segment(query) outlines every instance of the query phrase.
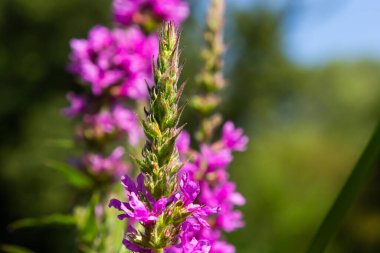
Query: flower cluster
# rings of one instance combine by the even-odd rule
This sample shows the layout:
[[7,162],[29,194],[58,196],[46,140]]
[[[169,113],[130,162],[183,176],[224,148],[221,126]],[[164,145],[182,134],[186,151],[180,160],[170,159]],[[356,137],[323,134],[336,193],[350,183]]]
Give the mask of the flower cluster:
[[[81,92],[69,92],[66,97],[71,105],[63,110],[66,117],[78,119],[80,123],[77,128],[76,137],[84,146],[86,152],[80,160],[79,167],[86,168],[87,172],[95,177],[106,172],[113,178],[119,176],[121,171],[125,171],[130,166],[125,163],[122,156],[118,155],[116,160],[114,153],[110,154],[104,150],[121,150],[119,145],[124,144],[124,140],[127,136],[129,145],[136,146],[140,141],[143,133],[134,110],[138,104],[145,103],[148,97],[147,83],[152,83],[152,74],[151,63],[153,58],[158,52],[158,37],[152,28],[148,34],[146,29],[142,30],[137,18],[128,18],[129,15],[136,17],[140,14],[146,16],[152,16],[157,24],[169,19],[173,19],[180,23],[188,16],[188,5],[182,1],[162,1],[158,0],[150,1],[115,0],[113,4],[113,13],[116,22],[124,26],[117,28],[110,28],[100,25],[96,25],[90,30],[86,39],[73,39],[70,43],[71,50],[68,70],[78,78],[82,88]],[[177,6],[180,6],[180,12],[178,12]],[[116,152],[120,154],[124,152]]]
[[198,130],[194,136],[200,147],[196,150],[190,150],[190,136],[184,132],[178,137],[177,146],[182,160],[191,162],[186,163],[183,169],[189,174],[191,178],[200,184],[200,193],[197,204],[207,204],[213,207],[220,207],[220,214],[210,218],[211,230],[200,230],[195,233],[188,234],[189,239],[194,237],[198,240],[209,240],[211,248],[210,253],[235,253],[235,248],[223,240],[222,232],[231,232],[244,226],[241,212],[234,208],[245,203],[244,197],[236,191],[236,186],[229,178],[228,168],[233,159],[233,151],[244,151],[248,142],[248,138],[243,133],[242,129],[236,128],[232,122],[226,122],[222,128],[222,136],[219,141],[213,142],[215,131],[222,122],[222,116],[214,111],[220,103],[221,99],[217,92],[221,90],[225,84],[223,76],[223,61],[222,57],[224,52],[223,31],[224,0],[210,0],[210,4],[204,34],[205,45],[201,54],[203,62],[201,69],[196,79],[198,86],[198,92],[190,101],[191,107],[197,112],[201,119]]
[[186,132],[182,132],[177,141],[177,147],[183,160],[190,160],[191,162],[186,163],[183,169],[186,173],[189,173],[190,178],[200,184],[200,194],[197,200],[199,204],[206,204],[212,207],[220,207],[220,212],[216,216],[211,218],[211,230],[200,230],[196,232],[192,231],[187,235],[190,239],[194,237],[199,240],[207,240],[210,242],[211,252],[215,253],[230,252],[234,252],[234,247],[226,242],[221,240],[222,235],[222,231],[231,232],[243,226],[242,213],[234,208],[245,204],[245,199],[240,193],[236,192],[236,187],[234,183],[229,180],[228,167],[233,158],[232,152],[237,151],[244,151],[248,142],[248,138],[243,135],[242,129],[236,128],[232,122],[226,122],[223,127],[222,132],[222,136],[220,140],[211,144],[201,144],[200,151],[198,152],[190,149],[190,136]]
[[156,23],[161,23],[162,20],[167,21],[171,21],[178,25],[188,16],[189,12],[189,8],[187,2],[180,0],[115,0],[113,6],[114,20],[118,23],[122,25],[129,25],[133,23],[139,24],[146,28],[155,24]]
[[[89,33],[88,39],[73,39],[70,44],[72,51],[70,56],[71,62],[68,69],[73,73],[79,75],[82,80],[91,87],[93,95],[98,96],[111,91],[113,96],[127,96],[134,99],[146,98],[147,94],[146,86],[144,80],[151,80],[151,61],[152,57],[157,51],[157,38],[153,35],[148,36],[142,33],[138,28],[134,27],[126,29],[115,29],[111,30],[103,26],[98,25],[92,28]],[[118,89],[109,90],[116,85]]]
[[[207,240],[199,240],[192,238],[189,242],[184,235],[188,233],[196,233],[202,229],[206,230],[209,226],[205,218],[208,216],[217,212],[217,208],[211,208],[193,203],[199,192],[199,186],[188,178],[186,174],[182,175],[180,183],[180,189],[168,197],[163,196],[157,200],[149,193],[144,184],[144,175],[140,174],[137,179],[137,184],[130,178],[126,176],[121,179],[123,185],[127,194],[127,202],[122,202],[116,199],[111,200],[109,206],[119,210],[123,213],[118,216],[120,220],[128,219],[130,224],[125,238],[122,243],[130,250],[136,252],[152,252],[152,249],[168,247],[166,245],[177,245],[172,247],[173,250],[179,250],[179,252],[209,252],[210,246]],[[140,231],[133,227],[132,224],[139,224],[147,230]],[[159,240],[152,240],[152,233]]]
[[[181,173],[180,171],[184,164],[180,160],[178,151],[176,147],[177,138],[181,133],[183,127],[178,126],[182,110],[179,102],[184,84],[178,89],[177,84],[181,70],[179,63],[179,53],[178,49],[179,35],[173,23],[166,23],[163,28],[159,45],[159,52],[156,63],[153,67],[155,85],[149,89],[149,110],[145,109],[146,119],[142,122],[147,141],[142,153],[142,159],[135,159],[142,173],[137,177],[137,185],[128,177],[123,177],[122,181],[127,193],[127,203],[114,199],[109,204],[123,212],[118,218],[128,218],[131,223],[123,244],[129,249],[136,252],[168,252],[172,250],[182,252],[209,252],[210,246],[207,240],[188,236],[207,230],[209,226],[205,218],[217,212],[218,206],[211,208],[206,205],[193,204],[200,192],[199,185],[192,180],[187,172]],[[141,226],[131,226],[134,222]]]
[[[86,150],[92,150],[91,155],[87,154],[80,159],[82,167],[86,167],[89,173],[93,175],[99,175],[100,170],[104,174],[105,170],[112,177],[120,176],[120,172],[126,170],[129,166],[122,161],[122,155],[117,155],[117,160],[113,153],[107,157],[103,151],[109,142],[123,140],[126,135],[131,145],[137,145],[142,137],[142,130],[139,124],[137,116],[134,111],[126,107],[126,103],[137,102],[141,100],[146,100],[148,94],[145,81],[152,80],[151,67],[151,59],[157,51],[158,42],[156,35],[146,35],[135,27],[124,29],[115,29],[111,30],[103,26],[98,25],[91,29],[87,39],[73,39],[70,44],[72,49],[69,67],[70,72],[78,76],[84,86],[90,88],[80,94],[68,93],[67,97],[71,106],[63,110],[65,115],[72,118],[79,118],[81,123],[77,129],[77,136],[86,146]],[[120,154],[124,152],[116,152]]]
[[94,154],[90,153],[83,156],[81,162],[86,168],[90,168],[90,172],[97,176],[108,175],[116,177],[114,178],[119,178],[129,172],[129,167],[123,160],[123,156],[125,152],[123,147],[116,147],[108,157],[104,157],[98,154]]

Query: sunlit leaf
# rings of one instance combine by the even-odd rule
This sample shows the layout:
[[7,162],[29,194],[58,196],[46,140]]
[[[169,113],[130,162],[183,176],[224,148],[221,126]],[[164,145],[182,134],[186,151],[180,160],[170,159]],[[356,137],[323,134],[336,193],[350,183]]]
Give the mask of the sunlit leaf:
[[81,188],[89,188],[93,185],[93,181],[87,176],[79,170],[68,165],[67,164],[54,161],[49,161],[51,162],[46,163],[47,166],[58,171],[59,172],[67,179],[69,183],[76,187]]
[[371,170],[375,168],[375,163],[379,160],[380,154],[380,123],[376,129],[372,137],[346,182],[338,196],[319,228],[307,252],[310,253],[323,253],[332,237],[334,236],[338,229],[349,208],[353,203],[365,184],[371,174]]
[[98,226],[96,218],[96,206],[99,204],[100,200],[99,194],[95,193],[94,194],[89,203],[86,207],[77,207],[74,212],[75,218],[78,225],[78,228],[80,232],[81,240],[82,241],[89,244],[93,243],[96,236],[98,232]]

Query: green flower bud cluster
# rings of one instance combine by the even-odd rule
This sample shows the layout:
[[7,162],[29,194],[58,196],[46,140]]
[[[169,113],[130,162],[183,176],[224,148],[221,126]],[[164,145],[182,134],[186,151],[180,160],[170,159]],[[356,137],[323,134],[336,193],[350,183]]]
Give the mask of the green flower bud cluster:
[[177,90],[177,83],[180,75],[181,69],[179,65],[179,52],[178,47],[179,39],[179,35],[173,23],[166,23],[163,28],[159,45],[159,53],[156,64],[153,64],[153,69],[155,85],[153,88],[149,88],[150,102],[150,107],[149,111],[145,110],[146,116],[146,120],[142,121],[144,131],[147,137],[147,141],[142,153],[143,158],[138,160],[138,164],[145,177],[145,186],[149,193],[156,199],[163,197],[169,197],[175,192],[178,187],[178,172],[181,168],[182,164],[179,160],[178,152],[175,146],[176,140],[183,127],[178,127],[180,116],[184,106],[180,107],[178,103],[184,84]]
[[203,66],[196,78],[196,81],[200,90],[198,94],[193,97],[189,105],[200,114],[202,118],[202,122],[199,130],[196,136],[199,142],[205,142],[209,141],[214,130],[221,122],[221,116],[217,114],[210,117],[214,112],[217,106],[221,103],[221,99],[217,93],[219,91],[225,86],[225,82],[222,71],[224,65],[222,58],[224,52],[223,33],[224,19],[223,21],[224,7],[224,0],[211,0],[211,4],[208,13],[204,34],[205,46],[201,54]]

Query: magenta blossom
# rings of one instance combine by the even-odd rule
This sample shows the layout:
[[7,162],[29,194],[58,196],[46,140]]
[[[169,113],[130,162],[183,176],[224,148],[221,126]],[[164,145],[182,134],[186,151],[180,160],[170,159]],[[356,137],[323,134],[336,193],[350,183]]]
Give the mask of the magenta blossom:
[[82,163],[89,169],[89,172],[95,175],[106,174],[111,175],[115,178],[117,178],[124,174],[128,172],[130,167],[123,161],[123,157],[125,152],[123,147],[118,147],[113,150],[109,157],[104,157],[98,154],[89,154],[85,155],[82,159]]
[[235,128],[234,124],[230,121],[229,121],[224,124],[222,132],[222,142],[225,148],[236,151],[244,151],[248,142],[248,137],[243,135],[243,130],[240,128]]
[[150,81],[152,76],[151,69],[151,62],[153,55],[157,55],[157,39],[155,35],[146,36],[137,27],[132,27],[126,30],[118,29],[111,30],[102,26],[96,26],[89,31],[88,39],[73,39],[70,44],[72,51],[70,56],[71,62],[68,69],[73,73],[79,75],[91,88],[93,94],[97,96],[102,94],[107,89],[118,84],[121,86],[110,93],[113,95],[127,96],[136,99],[145,98],[147,94],[145,80]]
[[92,133],[92,137],[102,137],[107,134],[112,135],[116,135],[120,134],[122,135],[127,134],[128,136],[129,143],[134,146],[138,144],[143,134],[142,130],[139,123],[137,115],[132,111],[120,105],[116,105],[109,111],[102,111],[97,114],[84,114],[83,119],[84,126],[83,127],[84,135],[88,138],[88,132]]
[[214,171],[218,169],[225,169],[231,162],[233,158],[230,150],[226,149],[218,149],[208,145],[205,144],[201,146],[200,150],[199,159],[200,159],[199,163],[206,163],[207,165],[208,171]]
[[64,108],[63,112],[65,116],[70,117],[70,118],[75,117],[84,112],[84,111],[86,107],[86,100],[83,96],[75,94],[76,93],[70,92],[66,95],[67,100],[70,102],[70,106],[66,108]]
[[138,144],[140,140],[140,139],[143,135],[143,132],[140,126],[137,115],[132,111],[119,105],[117,105],[112,109],[113,121],[114,125],[122,132],[128,134],[128,140],[130,144],[134,146]]
[[187,3],[183,0],[114,0],[113,6],[114,20],[118,23],[122,25],[128,26],[134,23],[142,23],[145,15],[150,15],[154,20],[159,22],[166,21],[172,21],[178,25],[183,22],[184,18],[185,20],[189,14],[189,7]]
[[171,247],[166,249],[164,253],[209,253],[211,248],[210,243],[209,241],[205,240],[198,240],[194,237],[193,236],[191,240],[185,240],[181,239],[181,244],[176,247],[176,246]]
[[191,178],[199,182],[200,186],[200,192],[196,202],[199,204],[206,204],[211,207],[217,207],[221,209],[216,216],[210,217],[213,225],[210,230],[201,227],[197,230],[190,230],[184,234],[181,240],[190,241],[195,237],[198,241],[203,240],[209,241],[210,247],[210,253],[234,253],[236,248],[221,239],[223,232],[231,232],[244,226],[243,216],[241,212],[235,209],[236,206],[240,206],[245,204],[245,199],[240,193],[236,192],[236,188],[235,184],[229,181],[228,167],[232,161],[233,157],[233,151],[240,151],[244,150],[248,141],[248,137],[244,136],[242,130],[235,127],[232,122],[227,122],[223,127],[221,140],[211,144],[201,144],[199,152],[190,149],[190,139],[185,131],[177,138],[177,147],[181,157],[184,161],[190,158],[191,162],[187,162],[183,168],[183,173],[188,173]]
[[83,121],[86,126],[86,128],[90,128],[95,130],[96,132],[109,133],[113,132],[115,129],[115,127],[113,123],[113,118],[111,113],[107,111],[103,111],[98,114],[88,114],[84,115],[84,117]]
[[176,145],[180,154],[185,154],[189,151],[190,145],[190,136],[186,131],[182,131],[179,135],[176,141]]
[[[109,204],[110,207],[114,207],[122,212],[118,217],[122,220],[127,218],[132,220],[145,226],[158,220],[160,216],[164,215],[168,212],[179,212],[175,210],[181,206],[184,212],[191,214],[183,221],[182,225],[183,231],[180,236],[182,241],[179,245],[173,246],[177,249],[181,248],[185,252],[194,252],[207,253],[209,249],[207,241],[203,240],[187,240],[186,233],[192,233],[195,231],[199,231],[204,228],[209,227],[209,225],[205,219],[208,216],[217,212],[219,208],[212,208],[206,207],[193,203],[199,192],[199,187],[195,182],[191,181],[185,173],[180,180],[180,190],[168,198],[162,197],[158,200],[152,197],[147,191],[144,185],[144,177],[141,173],[137,179],[137,185],[133,180],[127,176],[122,177],[122,182],[127,194],[127,203],[116,199],[112,199]],[[150,252],[133,243],[126,238],[123,243],[129,249],[136,252]],[[132,236],[139,236],[140,232],[132,226],[128,230]]]

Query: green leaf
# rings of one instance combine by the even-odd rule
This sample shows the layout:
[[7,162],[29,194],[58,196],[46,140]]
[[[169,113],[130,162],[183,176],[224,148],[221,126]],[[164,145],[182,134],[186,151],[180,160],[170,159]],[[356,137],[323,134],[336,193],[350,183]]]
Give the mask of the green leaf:
[[74,211],[74,216],[80,232],[81,241],[87,244],[87,245],[91,245],[92,244],[98,232],[98,226],[96,218],[96,212],[95,214],[96,207],[100,202],[100,198],[99,194],[95,192],[92,197],[89,203],[86,207],[77,207]]
[[[127,253],[132,252],[125,248],[125,247],[122,243],[125,233],[125,229],[127,224],[126,221],[122,221],[118,220],[117,216],[118,212],[113,208],[105,208],[105,222],[101,225],[103,225],[103,230],[106,231],[104,238],[104,250],[100,252],[111,253]],[[124,189],[118,184],[114,189],[109,199],[114,198],[122,198],[124,195]]]
[[20,228],[37,227],[55,225],[59,225],[68,226],[75,225],[75,220],[73,216],[72,215],[54,214],[52,215],[36,218],[27,218],[19,220],[11,224],[10,227],[13,230],[22,229]]
[[5,253],[34,253],[34,252],[30,250],[20,246],[12,245],[4,244],[6,245],[1,245],[0,250]]
[[68,181],[71,184],[76,187],[81,188],[89,188],[93,185],[93,181],[87,176],[79,170],[68,165],[67,164],[54,161],[49,162],[45,164],[50,168],[54,169],[61,173]]
[[346,182],[338,196],[319,228],[307,252],[308,253],[323,253],[330,240],[334,235],[338,229],[347,211],[352,204],[363,187],[371,174],[371,170],[375,168],[375,163],[379,160],[380,154],[380,123],[376,129],[372,137]]

